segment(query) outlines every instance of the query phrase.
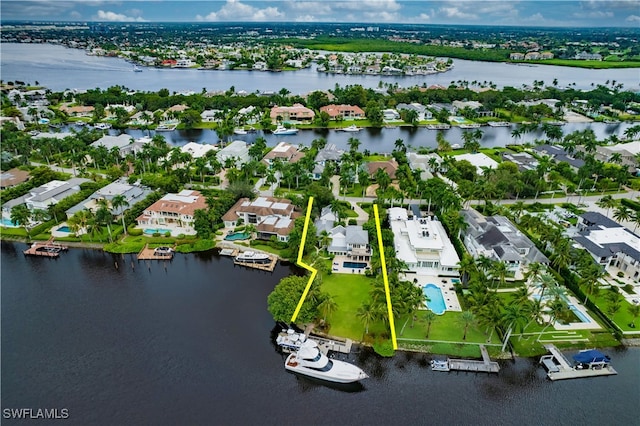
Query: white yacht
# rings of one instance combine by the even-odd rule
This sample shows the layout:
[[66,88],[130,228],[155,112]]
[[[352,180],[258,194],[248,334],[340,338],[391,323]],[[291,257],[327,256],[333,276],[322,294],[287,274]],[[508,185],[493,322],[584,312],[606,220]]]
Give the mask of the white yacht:
[[340,129],[341,130],[345,132],[358,132],[362,129],[354,125],[350,125],[350,126]]
[[297,134],[298,130],[299,129],[293,128],[287,128],[283,126],[278,126],[273,132],[273,134],[278,135],[292,135]]
[[96,123],[94,126],[95,129],[102,130],[106,130],[112,127],[111,126],[109,123]]
[[234,260],[237,262],[246,263],[267,264],[271,262],[272,260],[270,256],[266,254],[252,251],[245,251],[236,256]]
[[491,127],[510,127],[511,125],[511,123],[510,122],[500,121],[490,121],[486,123]]
[[300,349],[296,352],[289,355],[285,362],[285,369],[292,372],[323,380],[339,383],[353,383],[368,378],[367,374],[357,366],[340,360],[331,360],[324,354],[320,350],[316,342],[312,340],[307,340],[301,344]]
[[142,68],[141,68],[136,65],[134,65],[133,68],[133,72],[141,72],[143,71]]
[[235,128],[234,130],[234,134],[239,135],[246,135],[248,132],[243,128]]

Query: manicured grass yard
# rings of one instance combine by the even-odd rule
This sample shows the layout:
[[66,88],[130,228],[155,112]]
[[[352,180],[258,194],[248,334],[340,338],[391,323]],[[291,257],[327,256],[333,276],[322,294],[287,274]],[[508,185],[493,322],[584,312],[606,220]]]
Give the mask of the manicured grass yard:
[[[331,295],[338,306],[338,310],[326,319],[330,326],[329,333],[333,335],[348,338],[359,341],[362,339],[365,328],[363,322],[357,318],[356,314],[363,302],[369,300],[369,292],[374,279],[362,275],[342,274],[333,274],[329,275],[324,275],[321,286],[322,291],[329,293]],[[370,326],[370,333],[374,328]]]

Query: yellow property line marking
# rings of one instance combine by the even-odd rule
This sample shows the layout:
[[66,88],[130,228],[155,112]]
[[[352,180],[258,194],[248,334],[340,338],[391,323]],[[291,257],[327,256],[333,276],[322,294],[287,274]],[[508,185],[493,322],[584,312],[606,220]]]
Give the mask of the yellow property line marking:
[[392,309],[386,264],[379,217],[377,204],[373,204],[379,249],[383,279],[386,297],[389,321],[391,336],[394,350],[398,349],[397,341],[395,331],[394,319]]
[[301,242],[299,249],[297,260],[296,264],[311,272],[311,274],[307,285],[300,299],[291,319],[292,324],[295,321],[304,302],[317,273],[317,270],[310,266],[306,264],[302,261],[308,228],[312,207],[313,201],[313,197],[310,197],[308,203],[307,211],[306,215]]

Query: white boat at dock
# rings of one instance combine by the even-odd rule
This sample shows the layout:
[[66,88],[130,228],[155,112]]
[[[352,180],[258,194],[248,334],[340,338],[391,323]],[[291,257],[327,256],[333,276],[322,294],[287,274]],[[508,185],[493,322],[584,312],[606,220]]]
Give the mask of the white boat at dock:
[[280,332],[276,338],[276,344],[281,347],[285,350],[290,352],[299,350],[304,342],[308,339],[305,333],[299,333],[294,330],[289,328],[285,331]]
[[274,135],[292,135],[297,134],[298,130],[299,129],[293,128],[287,128],[283,126],[278,126],[273,132]]
[[447,372],[450,371],[448,360],[432,360],[430,364],[433,371],[443,371]]
[[235,262],[244,263],[267,264],[273,262],[270,256],[266,254],[253,251],[245,251],[236,256],[234,259]]
[[160,132],[164,131],[168,132],[169,131],[173,131],[176,129],[177,125],[173,124],[159,124],[156,128],[155,130]]
[[494,127],[510,127],[511,125],[511,123],[510,122],[502,121],[490,121],[486,123],[489,125],[487,126]]
[[289,355],[285,362],[285,369],[289,371],[310,377],[331,382],[340,383],[353,383],[368,378],[368,375],[358,367],[347,362],[334,359],[329,359],[320,349],[315,341],[308,340],[303,343],[298,351]]
[[143,71],[142,68],[141,68],[136,65],[134,65],[132,70],[134,71],[132,72],[141,72]]
[[544,347],[551,353],[541,357],[539,363],[543,365],[547,371],[548,378],[553,381],[558,380],[600,376],[614,375],[618,372],[612,368],[610,364],[610,358],[606,355],[599,351],[594,349],[588,350],[582,350],[577,354],[573,356],[574,363],[572,364],[553,344],[548,344]]
[[431,130],[447,130],[451,128],[451,125],[442,123],[438,123],[440,124],[430,124],[426,126],[426,129]]
[[95,129],[102,130],[106,130],[111,128],[111,124],[107,123],[96,123],[94,126]]
[[337,130],[339,130],[345,132],[358,132],[363,129],[354,125],[350,125],[350,126],[343,128]]
[[234,129],[233,133],[237,135],[246,135],[248,133],[245,129],[241,128],[238,128]]
[[461,129],[474,129],[482,127],[477,123],[472,123],[464,124],[465,123],[459,125],[460,130]]

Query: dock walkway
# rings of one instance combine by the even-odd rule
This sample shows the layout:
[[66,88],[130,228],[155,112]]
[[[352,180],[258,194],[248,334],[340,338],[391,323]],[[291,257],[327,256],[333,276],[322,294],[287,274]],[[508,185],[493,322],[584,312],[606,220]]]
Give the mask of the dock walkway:
[[174,250],[170,249],[169,251],[157,252],[155,248],[149,248],[147,243],[139,253],[138,252],[137,259],[140,260],[171,260],[174,255]]
[[270,263],[265,263],[245,262],[239,261],[234,258],[234,264],[237,265],[257,269],[272,272],[275,268],[278,259],[274,257],[270,257]]
[[484,345],[480,345],[481,354],[483,359],[481,360],[453,359],[447,359],[445,363],[432,364],[432,367],[437,364],[437,368],[431,368],[435,371],[462,371],[475,372],[498,373],[500,369],[499,363],[491,361],[487,350]]
[[45,242],[36,242],[32,244],[29,248],[23,251],[24,255],[36,256],[52,258],[58,258],[60,253],[64,251],[68,250],[68,247],[54,242],[53,236],[52,238]]

